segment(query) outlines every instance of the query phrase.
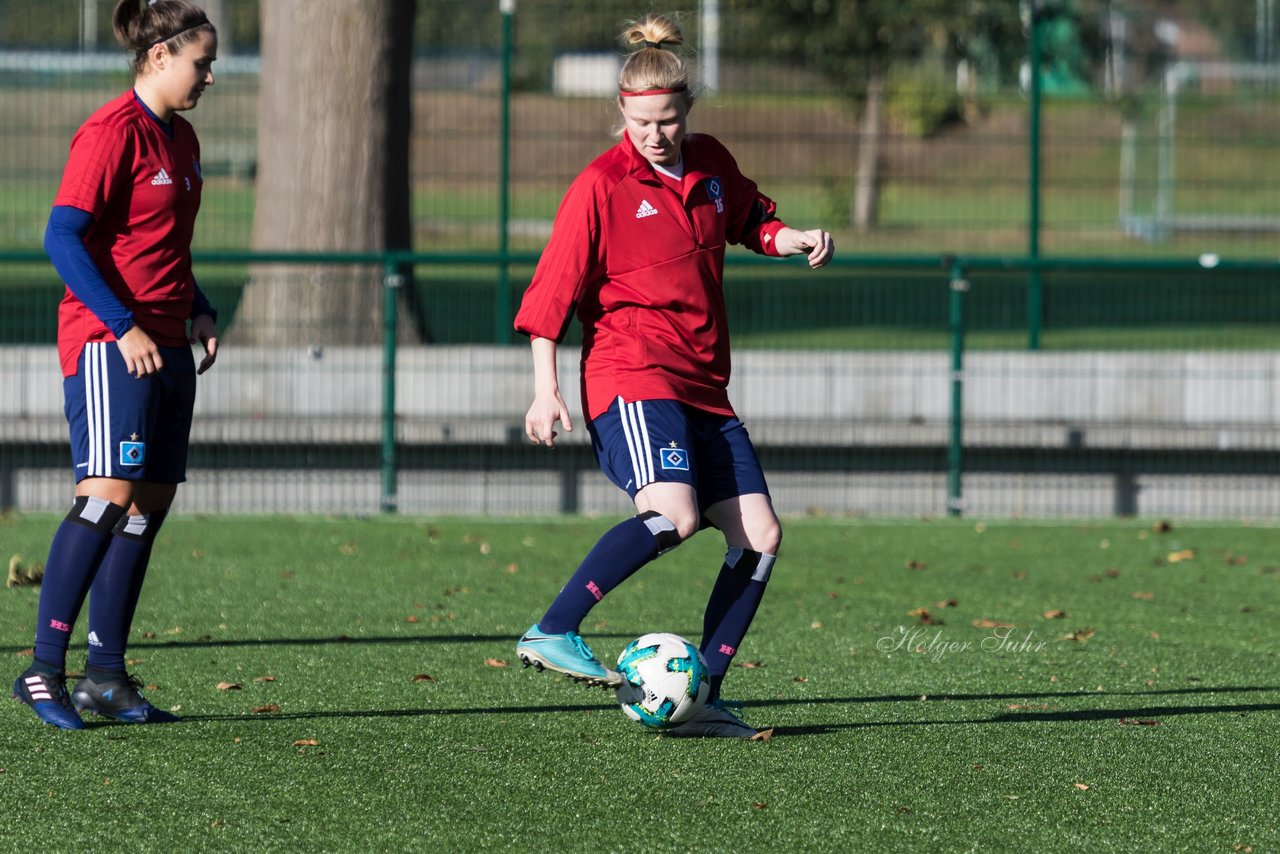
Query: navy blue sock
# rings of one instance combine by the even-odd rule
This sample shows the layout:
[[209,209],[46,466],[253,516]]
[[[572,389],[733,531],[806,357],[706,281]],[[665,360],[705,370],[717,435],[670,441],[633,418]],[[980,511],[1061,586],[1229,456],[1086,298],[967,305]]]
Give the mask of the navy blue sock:
[[636,571],[662,553],[678,545],[680,540],[674,525],[662,515],[649,511],[620,523],[605,533],[584,559],[572,577],[560,592],[538,624],[543,633],[560,634],[569,631],[577,631],[586,615],[594,605]]
[[125,513],[125,509],[99,498],[77,495],[70,511],[57,530],[52,541],[43,579],[38,607],[35,640],[35,659],[60,669],[65,669],[66,654],[71,633],[91,584],[111,540],[111,530]]
[[729,549],[705,611],[701,650],[707,662],[711,688],[708,703],[718,699],[721,686],[731,662],[748,630],[762,599],[776,556],[734,547]]
[[155,537],[167,514],[164,509],[147,514],[122,517],[115,527],[111,541],[89,593],[89,625],[87,670],[121,672],[125,671],[125,647],[148,565]]

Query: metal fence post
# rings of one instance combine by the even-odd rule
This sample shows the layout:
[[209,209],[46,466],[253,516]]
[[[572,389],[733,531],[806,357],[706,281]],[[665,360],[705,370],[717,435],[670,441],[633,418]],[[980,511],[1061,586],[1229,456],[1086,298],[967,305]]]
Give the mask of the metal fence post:
[[962,485],[963,443],[963,393],[964,383],[963,364],[965,337],[964,305],[969,286],[964,263],[953,259],[950,263],[950,290],[949,313],[951,365],[950,374],[950,415],[947,463],[947,514],[953,516],[960,516],[963,509]]
[[510,115],[513,39],[513,21],[516,8],[516,0],[500,0],[499,4],[502,17],[500,132],[498,247],[500,258],[496,288],[494,316],[494,328],[495,343],[500,345],[509,342],[511,320],[509,262],[510,176],[510,144],[511,128]]
[[1041,106],[1042,97],[1041,74],[1042,53],[1041,36],[1041,0],[1031,0],[1029,27],[1029,98],[1030,102],[1029,131],[1029,167],[1028,278],[1027,308],[1028,330],[1028,348],[1033,351],[1039,350],[1043,308],[1043,290],[1039,265],[1041,218],[1041,133],[1042,129]]
[[396,390],[397,325],[398,321],[397,313],[399,290],[404,286],[403,259],[398,252],[387,253],[384,269],[384,329],[381,462],[381,498],[380,507],[383,513],[395,513],[397,508]]

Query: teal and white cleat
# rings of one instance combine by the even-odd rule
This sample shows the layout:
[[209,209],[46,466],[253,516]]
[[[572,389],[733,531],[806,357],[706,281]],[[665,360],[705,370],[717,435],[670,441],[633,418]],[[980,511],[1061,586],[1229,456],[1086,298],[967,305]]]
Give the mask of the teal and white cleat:
[[758,731],[748,725],[722,701],[718,700],[700,708],[690,720],[663,731],[664,735],[675,737],[707,737],[752,738],[758,735]]
[[517,655],[525,667],[533,666],[536,671],[551,670],[565,674],[576,681],[592,687],[616,688],[622,686],[625,680],[620,674],[603,666],[580,635],[572,631],[561,634],[545,634],[535,624],[525,633],[516,646]]

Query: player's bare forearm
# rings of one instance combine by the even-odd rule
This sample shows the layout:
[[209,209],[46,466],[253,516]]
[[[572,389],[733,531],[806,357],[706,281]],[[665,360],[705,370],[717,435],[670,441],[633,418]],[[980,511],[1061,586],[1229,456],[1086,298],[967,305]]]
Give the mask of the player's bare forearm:
[[566,431],[573,431],[571,418],[559,390],[556,362],[556,342],[552,339],[533,337],[531,343],[534,368],[534,399],[525,417],[525,433],[532,442],[553,447],[557,433],[553,427],[557,421],[562,423]]

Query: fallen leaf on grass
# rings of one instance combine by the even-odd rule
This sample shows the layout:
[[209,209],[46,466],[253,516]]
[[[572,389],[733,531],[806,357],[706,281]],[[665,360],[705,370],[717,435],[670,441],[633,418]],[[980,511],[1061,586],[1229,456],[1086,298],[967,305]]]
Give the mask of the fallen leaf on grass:
[[1152,719],[1137,719],[1121,718],[1117,721],[1122,725],[1151,726],[1158,726],[1163,724],[1160,721]]
[[1012,710],[1046,710],[1052,707],[1048,704],[1011,704],[1007,707]]
[[1061,619],[1066,617],[1066,612],[1061,609],[1050,609],[1052,610],[1047,610],[1042,613],[1042,617],[1045,619]]
[[907,612],[908,616],[915,617],[920,625],[945,625],[944,621],[932,615],[926,608],[920,607]]
[[413,676],[411,680],[413,682],[436,682],[437,680],[431,674],[420,673]]
[[759,802],[754,802],[752,805],[753,809],[759,810],[763,810],[767,808],[767,803]]
[[34,656],[34,647],[21,649],[15,652],[15,655],[19,657],[29,657]]
[[41,584],[44,572],[43,564],[27,563],[21,554],[15,554],[10,557],[6,587],[37,586]]
[[737,666],[746,669],[756,669],[763,668],[767,665],[762,661],[745,661],[743,662],[735,662],[734,666]]
[[255,677],[252,681],[255,683],[262,683],[273,682],[277,681],[275,676],[270,675],[265,675],[263,676]]
[[252,707],[249,711],[254,714],[258,714],[275,713],[280,711],[280,707],[275,703]]
[[507,565],[505,569],[505,573],[514,575],[518,573],[519,569],[518,564],[513,562]]
[[1059,640],[1070,640],[1076,642],[1085,642],[1095,635],[1095,631],[1086,627],[1085,629],[1078,629],[1062,636]]
[[315,739],[298,739],[293,742],[292,746],[296,747],[315,746],[319,746],[319,742]]
[[958,606],[958,600],[951,598],[945,600],[941,600],[934,603],[935,607],[942,609],[945,608],[953,608]]
[[240,690],[242,689],[242,685],[233,682],[225,681],[221,681],[216,685],[217,690],[223,691]]
[[1152,600],[1154,597],[1154,593],[1143,591],[1137,591],[1132,594],[1133,598],[1144,600]]
[[913,559],[906,562],[906,568],[910,570],[921,571],[925,570],[927,566],[926,562],[918,561]]
[[1194,550],[1189,549],[1182,550],[1171,552],[1166,556],[1166,561],[1171,564],[1190,560],[1194,559],[1195,555]]
[[1087,790],[1091,787],[1087,784],[1077,782],[1072,785],[1079,790],[1083,791]]
[[486,658],[484,663],[488,666],[496,668],[504,668],[508,666],[508,662],[507,661],[494,658]]
[[405,623],[417,623],[419,620],[418,616],[413,614],[409,614],[405,619]]
[[768,728],[757,732],[756,734],[750,737],[750,740],[765,742],[771,740],[774,734],[774,728]]
[[904,814],[909,815],[913,813],[912,808],[905,806],[899,806],[894,809],[897,814]]
[[343,555],[352,556],[358,553],[358,545],[355,543],[345,543],[339,546],[339,550]]
[[980,618],[972,621],[972,625],[977,628],[1016,628],[1015,624],[999,621],[988,618]]
[[793,678],[792,682],[801,683],[807,683],[810,679],[807,677],[802,677],[798,676]]

